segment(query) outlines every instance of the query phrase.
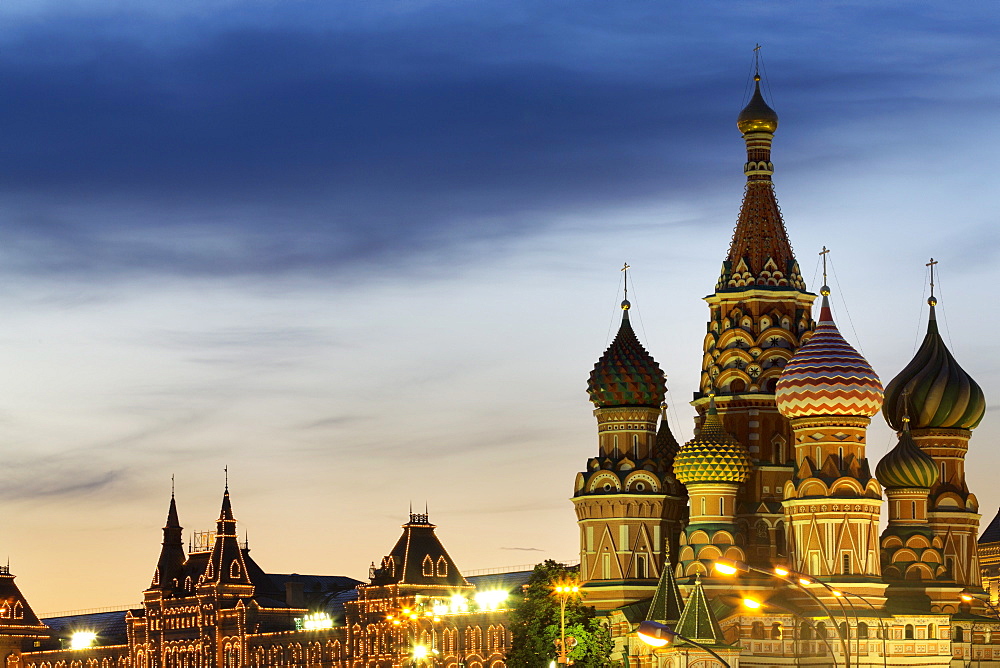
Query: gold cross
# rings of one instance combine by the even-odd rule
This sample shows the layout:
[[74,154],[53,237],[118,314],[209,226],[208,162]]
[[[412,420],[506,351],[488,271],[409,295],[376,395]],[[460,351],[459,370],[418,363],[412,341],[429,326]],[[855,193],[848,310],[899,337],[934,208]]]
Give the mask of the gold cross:
[[827,283],[827,256],[831,251],[824,246],[819,254],[822,258],[823,264],[823,284],[826,285]]
[[762,46],[757,42],[753,50],[755,58],[755,75],[759,75],[759,52]]
[[624,274],[624,298],[627,302],[627,271],[632,267],[625,262],[621,270]]
[[930,257],[930,261],[924,265],[930,268],[930,295],[932,299],[934,296],[934,266],[939,262]]

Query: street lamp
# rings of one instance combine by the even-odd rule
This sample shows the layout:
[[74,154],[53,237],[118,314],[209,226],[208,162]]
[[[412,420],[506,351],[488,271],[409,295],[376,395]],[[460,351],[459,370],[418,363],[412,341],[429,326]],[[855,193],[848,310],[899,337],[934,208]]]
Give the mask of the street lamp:
[[975,600],[986,604],[998,619],[1000,619],[1000,613],[988,598],[982,598],[966,590],[961,593],[960,596],[961,600],[968,602]]
[[[850,668],[850,652],[844,635],[831,612],[827,607],[807,586],[813,584],[820,584],[831,591],[835,591],[824,583],[803,574],[795,573],[782,567],[777,567],[772,571],[761,569],[750,565],[744,562],[726,559],[718,559],[713,564],[715,570],[725,575],[733,575],[739,572],[749,573],[753,572],[777,578],[793,585],[806,594],[822,609],[837,631],[844,657],[845,668]],[[845,627],[849,625],[845,611]]]
[[648,645],[657,648],[665,646],[674,640],[681,640],[708,653],[720,662],[727,668],[731,668],[729,663],[709,647],[678,633],[665,624],[647,620],[640,623],[636,632],[639,639]]
[[579,587],[575,582],[567,581],[556,584],[553,589],[554,594],[559,598],[560,604],[560,655],[558,659],[558,664],[568,665],[569,661],[567,655],[565,625],[565,609],[567,601],[571,596],[575,596],[579,594]]

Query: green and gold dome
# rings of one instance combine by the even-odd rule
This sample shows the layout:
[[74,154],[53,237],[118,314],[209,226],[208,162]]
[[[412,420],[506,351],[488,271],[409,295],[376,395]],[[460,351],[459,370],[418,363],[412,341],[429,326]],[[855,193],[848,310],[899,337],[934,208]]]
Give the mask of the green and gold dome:
[[630,305],[627,300],[622,302],[623,316],[620,328],[614,340],[596,364],[589,377],[588,390],[591,400],[598,408],[621,407],[649,407],[658,408],[665,398],[666,388],[665,376],[658,364],[639,342],[630,324],[628,312]]
[[938,331],[935,310],[936,301],[933,297],[929,300],[930,310],[927,332],[921,346],[912,360],[886,387],[883,413],[890,426],[898,432],[903,430],[903,419],[907,414],[911,419],[910,427],[916,429],[974,429],[983,418],[986,408],[984,393],[972,377],[962,369],[946,346]]
[[713,398],[698,435],[681,447],[673,462],[675,478],[686,485],[701,482],[743,483],[751,473],[752,463],[744,447],[724,429],[716,409]]
[[909,419],[904,416],[902,431],[897,445],[881,459],[876,468],[875,476],[884,487],[889,489],[912,488],[930,488],[938,478],[938,469],[933,459],[919,448],[913,440],[909,428]]
[[737,125],[741,133],[745,134],[749,132],[765,132],[774,133],[778,125],[778,114],[765,102],[760,89],[760,74],[754,76],[755,84],[755,91],[750,101],[738,116]]

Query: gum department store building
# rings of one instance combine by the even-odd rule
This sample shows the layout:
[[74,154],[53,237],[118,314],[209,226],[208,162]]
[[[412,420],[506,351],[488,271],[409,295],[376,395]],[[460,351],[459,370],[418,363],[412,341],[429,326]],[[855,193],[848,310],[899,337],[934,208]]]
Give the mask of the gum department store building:
[[[822,286],[818,317],[789,242],[772,186],[771,146],[779,118],[764,100],[758,78],[754,95],[737,120],[747,149],[745,193],[728,253],[708,304],[701,379],[692,403],[697,411],[695,436],[679,447],[665,419],[665,376],[631,328],[627,300],[617,336],[595,366],[588,386],[598,425],[598,449],[576,478],[573,496],[580,532],[580,578],[585,601],[606,618],[615,641],[613,660],[636,667],[711,668],[722,658],[731,666],[937,666],[1000,665],[1000,620],[996,612],[1000,567],[1000,514],[976,541],[981,517],[976,497],[966,486],[965,461],[973,431],[986,413],[983,392],[951,355],[938,333],[932,292],[926,335],[914,359],[884,387],[867,361],[840,334],[828,304],[829,287]],[[39,621],[6,568],[0,570],[0,650],[8,668],[233,668],[268,666],[381,667],[412,665],[477,668],[502,666],[511,638],[507,611],[527,573],[464,578],[423,514],[411,514],[399,540],[363,584],[345,577],[267,574],[240,543],[227,488],[215,531],[184,544],[175,501],[171,497],[160,556],[139,608]],[[866,428],[879,410],[899,437],[896,446],[876,464],[865,457]],[[640,641],[634,628],[646,619],[669,624],[688,639],[655,649]],[[68,642],[88,630],[98,634],[76,650]],[[498,587],[513,592],[506,605],[487,593]],[[737,568],[733,577],[714,567],[720,559]],[[880,531],[879,518],[885,504],[889,523]],[[773,575],[776,566],[791,572],[783,577]]]

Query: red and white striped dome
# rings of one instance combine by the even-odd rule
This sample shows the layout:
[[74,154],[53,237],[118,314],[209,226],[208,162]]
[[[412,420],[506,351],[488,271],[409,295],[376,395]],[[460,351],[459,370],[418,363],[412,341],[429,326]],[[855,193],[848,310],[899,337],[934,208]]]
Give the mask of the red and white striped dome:
[[797,350],[783,371],[776,385],[776,402],[780,413],[787,418],[797,418],[817,416],[848,416],[871,417],[879,411],[883,400],[883,389],[879,379],[866,359],[843,338],[833,320],[827,297],[829,288],[825,288],[819,323],[811,338]]

